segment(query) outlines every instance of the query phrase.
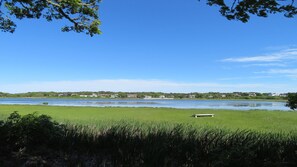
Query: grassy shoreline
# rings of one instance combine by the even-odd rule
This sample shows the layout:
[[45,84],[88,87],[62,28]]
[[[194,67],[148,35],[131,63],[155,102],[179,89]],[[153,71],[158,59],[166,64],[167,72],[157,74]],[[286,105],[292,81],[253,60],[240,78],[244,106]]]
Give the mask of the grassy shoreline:
[[180,124],[167,127],[156,124],[131,124],[130,122],[118,124],[111,124],[100,129],[87,126],[68,124],[62,124],[51,120],[51,118],[45,115],[31,114],[20,115],[15,111],[4,121],[0,121],[0,166],[8,167],[13,166],[108,166],[112,167],[121,166],[133,166],[137,167],[152,166],[176,167],[183,166],[220,166],[231,167],[241,165],[242,167],[259,166],[297,166],[297,133],[260,133],[250,130],[225,131],[220,129],[191,127]]
[[[20,98],[37,99],[76,99],[93,100],[128,100],[149,100],[151,99],[135,98],[90,98],[72,97],[0,97],[0,99],[9,98]],[[206,98],[186,98],[178,99],[180,98],[175,98],[173,99],[159,99],[162,100],[199,100],[231,100],[238,101],[242,100],[247,101],[259,101],[276,102],[285,102],[288,100],[278,99],[253,99],[237,98],[239,99],[233,98],[235,99],[229,98],[231,99],[225,98],[214,98],[210,99]],[[152,100],[154,100],[153,98]]]
[[[258,166],[297,166],[297,124],[297,112],[253,110],[246,111],[226,110],[183,109],[161,108],[130,108],[108,107],[103,108],[93,107],[74,107],[31,105],[0,105],[0,166],[108,166],[112,167],[119,166],[170,166],[174,167],[185,166],[220,166],[233,167],[239,164],[243,167]],[[215,118],[194,118],[190,116],[197,113],[215,113]]]
[[[226,129],[234,131],[239,130],[250,130],[260,132],[285,133],[293,132],[297,130],[297,113],[295,112],[274,111],[260,110],[249,110],[245,111],[231,110],[194,109],[184,109],[162,108],[136,108],[114,107],[104,107],[100,108],[96,107],[76,107],[54,106],[30,105],[0,105],[0,120],[5,119],[8,115],[14,111],[18,111],[22,115],[29,114],[35,112],[39,114],[45,114],[51,116],[54,120],[66,123],[93,126],[99,127],[117,122],[137,123],[152,124],[163,124],[166,126],[177,124],[189,125],[197,128],[208,127],[219,129]],[[193,118],[192,114],[209,113],[215,114],[215,118]]]

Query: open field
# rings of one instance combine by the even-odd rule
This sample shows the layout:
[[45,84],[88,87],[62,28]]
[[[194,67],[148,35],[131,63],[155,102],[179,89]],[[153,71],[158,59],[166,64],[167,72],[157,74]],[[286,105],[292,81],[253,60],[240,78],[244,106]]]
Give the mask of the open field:
[[[247,111],[223,110],[184,109],[156,108],[117,108],[109,107],[105,108],[85,107],[71,107],[49,106],[37,106],[15,105],[0,105],[0,119],[5,119],[8,115],[14,111],[18,111],[22,115],[35,112],[39,114],[45,114],[50,116],[55,120],[66,123],[87,125],[99,127],[109,124],[114,124],[115,122],[138,123],[142,123],[150,125],[159,124],[167,125],[178,124],[184,124],[196,127],[210,127],[234,130],[250,130],[264,132],[292,132],[297,130],[297,113],[293,112],[275,111],[263,111],[259,110]],[[212,113],[216,116],[212,118],[196,118],[190,117],[194,114],[198,114],[199,113]]]

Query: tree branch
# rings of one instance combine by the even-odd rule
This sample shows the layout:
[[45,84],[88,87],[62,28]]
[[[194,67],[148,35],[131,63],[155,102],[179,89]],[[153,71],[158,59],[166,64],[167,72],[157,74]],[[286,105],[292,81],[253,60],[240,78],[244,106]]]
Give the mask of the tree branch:
[[20,2],[21,6],[26,9],[29,10],[29,8],[22,3],[24,2]]
[[[96,1],[92,3],[82,3],[84,2],[78,3],[78,4],[82,6],[92,6],[96,4]],[[61,5],[50,0],[46,0],[47,2],[48,3],[54,6],[59,7],[63,7]]]
[[47,2],[55,7],[59,8],[58,9],[58,12],[61,14],[67,19],[74,24],[75,27],[79,26],[78,25],[78,23],[67,14],[64,12],[61,5],[52,1],[48,0],[47,1]]
[[238,0],[234,0],[232,6],[231,5],[231,10],[233,10],[236,2]]
[[46,0],[46,1],[46,2],[56,7],[61,8],[61,7],[62,6],[57,3],[52,2],[54,1]]
[[59,13],[61,14],[67,19],[75,25],[76,28],[78,25],[79,24],[68,15],[63,11],[61,7],[59,7],[58,10]]

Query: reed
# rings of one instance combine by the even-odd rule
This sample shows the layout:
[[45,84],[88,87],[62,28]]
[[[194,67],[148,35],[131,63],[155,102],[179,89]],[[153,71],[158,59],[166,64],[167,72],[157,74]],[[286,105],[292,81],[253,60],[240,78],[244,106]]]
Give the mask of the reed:
[[21,116],[15,111],[7,119],[0,122],[0,166],[15,166],[27,164],[44,165],[53,166],[56,162],[60,166],[239,166],[297,166],[297,133],[262,133],[246,130],[231,131],[222,129],[217,129],[209,127],[198,128],[183,124],[151,124],[136,122],[118,122],[114,124],[108,124],[100,127],[69,124],[60,124],[51,120],[51,118],[45,115],[32,114]]

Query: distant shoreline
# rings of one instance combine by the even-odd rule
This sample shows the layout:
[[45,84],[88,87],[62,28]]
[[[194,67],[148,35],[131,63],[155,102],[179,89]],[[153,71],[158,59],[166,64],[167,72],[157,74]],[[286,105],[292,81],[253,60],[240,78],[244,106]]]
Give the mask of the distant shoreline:
[[92,98],[88,97],[89,98],[75,97],[0,97],[0,99],[10,98],[14,99],[18,99],[22,98],[27,99],[79,99],[94,100],[98,99],[99,100],[228,100],[241,101],[239,100],[246,101],[263,101],[280,102],[285,102],[288,100],[274,99],[243,99],[245,98],[239,99],[232,99],[224,98],[226,99],[218,98],[214,98],[210,99],[206,98],[181,98],[183,99],[177,98],[102,98],[96,97]]

